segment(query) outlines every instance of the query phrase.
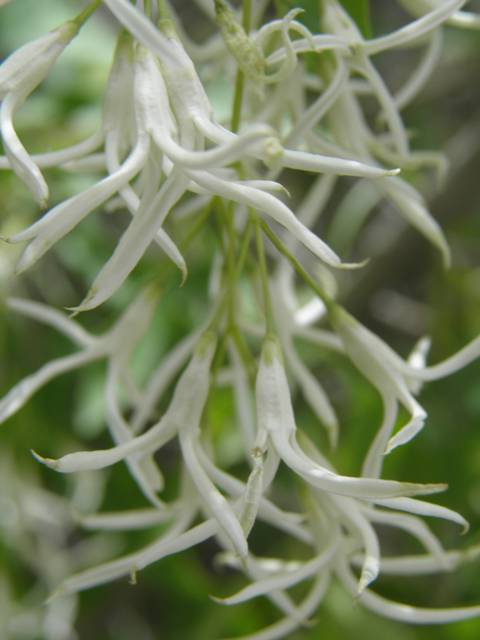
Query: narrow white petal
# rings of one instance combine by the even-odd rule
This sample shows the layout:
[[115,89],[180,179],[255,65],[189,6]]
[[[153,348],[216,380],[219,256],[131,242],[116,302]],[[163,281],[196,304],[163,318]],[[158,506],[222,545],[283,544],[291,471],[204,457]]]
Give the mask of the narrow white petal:
[[[313,42],[317,52],[328,49],[343,49],[347,54],[351,51],[350,46],[350,42],[347,38],[336,35],[328,34],[322,34],[320,35],[313,35]],[[304,53],[312,50],[312,44],[305,38],[300,38],[293,41],[292,44],[293,48],[296,53]],[[268,65],[280,62],[286,57],[286,52],[285,47],[280,47],[267,57],[266,61]]]
[[[423,545],[427,552],[434,555],[441,564],[445,552],[439,540],[431,531],[424,521],[415,516],[405,514],[388,512],[366,506],[362,506],[361,511],[366,514],[370,521],[379,523],[405,530],[415,537]],[[449,565],[445,565],[445,569],[449,570]]]
[[393,557],[382,557],[381,572],[390,575],[425,575],[443,572],[447,566],[452,570],[463,564],[477,560],[480,554],[480,545],[475,545],[464,550],[452,551],[448,551],[444,552],[442,560],[431,554]]
[[[185,533],[192,534],[185,540],[182,536],[192,520],[195,514],[190,511],[184,514],[170,529],[157,540],[136,552],[78,573],[64,580],[46,602],[50,602],[59,596],[77,592],[110,582],[124,576],[130,575],[138,569],[137,562],[144,561],[143,566],[144,566],[173,553],[183,550],[215,534],[215,527],[211,525],[209,521],[202,524]],[[150,557],[150,562],[144,562]]]
[[239,637],[229,638],[229,640],[280,640],[286,637],[305,623],[318,607],[323,599],[330,583],[330,574],[327,570],[320,573],[308,595],[297,608],[296,617],[289,616],[265,628],[261,631]]
[[437,29],[431,32],[430,38],[430,42],[420,63],[414,67],[412,74],[401,88],[395,93],[394,98],[396,106],[400,110],[407,106],[411,103],[424,87],[436,67],[441,54],[443,41],[441,29]]
[[8,307],[26,316],[53,327],[58,330],[80,346],[87,347],[93,344],[98,339],[89,333],[78,323],[70,318],[65,314],[56,309],[45,304],[25,299],[17,298],[7,298],[7,305]]
[[[100,128],[96,133],[81,142],[66,148],[40,154],[33,154],[29,156],[30,158],[38,168],[48,168],[63,165],[77,161],[77,167],[80,166],[81,159],[93,153],[104,142],[104,131]],[[0,169],[8,169],[12,168],[7,156],[0,156]],[[100,167],[104,169],[105,165],[104,160]],[[68,167],[62,166],[63,170]]]
[[3,101],[0,110],[0,127],[3,146],[9,163],[11,167],[28,188],[32,196],[41,208],[45,208],[49,193],[48,187],[40,171],[19,140],[17,135],[13,126],[13,114],[15,110],[21,103],[20,97],[10,92]]
[[171,208],[183,194],[187,185],[186,179],[182,176],[172,172],[154,200],[146,211],[139,210],[122,236],[112,256],[99,273],[84,301],[73,310],[77,312],[93,309],[109,298],[123,283],[139,261],[157,233],[160,227]]
[[249,476],[245,489],[245,493],[242,500],[242,506],[240,514],[238,518],[246,539],[247,538],[255,522],[263,490],[262,482],[263,476],[263,455],[260,450],[254,449],[251,456],[253,463],[253,468]]
[[176,164],[189,169],[200,169],[231,164],[248,155],[261,158],[266,155],[266,146],[273,140],[277,140],[275,131],[269,126],[262,124],[252,125],[239,135],[235,136],[229,143],[204,151],[188,151],[176,143],[173,139],[162,136],[162,132],[157,132],[155,128],[152,133],[155,141],[159,148]]
[[325,90],[296,121],[291,130],[285,142],[285,146],[289,148],[295,148],[302,140],[309,130],[319,122],[335,102],[347,82],[349,75],[348,68],[340,58],[338,61],[338,67],[331,81]]
[[139,11],[127,0],[103,0],[113,14],[130,33],[134,36],[161,59],[165,59],[178,68],[178,62],[169,44],[169,40],[160,32],[146,16]]
[[358,582],[355,598],[355,602],[360,598],[368,585],[377,578],[380,568],[380,543],[377,535],[369,520],[365,517],[355,500],[350,499],[340,498],[333,496],[327,501],[324,496],[319,496],[321,501],[323,497],[324,506],[330,509],[329,502],[338,513],[342,524],[348,528],[353,530],[360,538],[363,544],[363,552],[364,556],[362,565],[360,578]]
[[473,361],[480,357],[480,335],[454,355],[439,364],[427,367],[423,369],[417,369],[405,363],[402,367],[404,374],[424,381],[435,380],[448,376],[463,368]]
[[149,381],[145,391],[142,405],[136,409],[132,417],[131,422],[133,431],[137,433],[141,431],[145,426],[147,422],[154,414],[154,407],[175,377],[184,366],[188,358],[191,354],[201,332],[199,331],[189,335],[177,344],[163,359],[159,366],[152,375]]
[[35,238],[26,248],[16,268],[16,273],[21,273],[38,260],[55,243],[70,231],[96,207],[105,201],[126,184],[141,168],[145,160],[148,150],[148,141],[144,139],[140,141],[117,173],[107,177],[86,191],[56,206],[40,219],[25,230],[7,239],[8,242],[16,243]]
[[361,477],[380,478],[383,464],[384,454],[393,431],[398,413],[398,401],[391,394],[382,394],[383,408],[384,413],[382,423],[372,443],[369,448],[362,466]]
[[116,512],[108,512],[86,515],[78,515],[77,519],[82,528],[89,530],[112,530],[117,531],[134,530],[152,527],[170,520],[178,513],[178,509],[172,508],[170,506],[164,509],[149,508]]
[[328,566],[337,551],[341,538],[339,530],[335,530],[335,536],[330,536],[321,552],[311,560],[301,563],[299,568],[295,570],[286,572],[281,571],[263,579],[258,580],[244,588],[234,595],[227,598],[214,600],[226,605],[234,605],[266,594],[274,590],[287,589],[311,577]]
[[437,504],[429,503],[419,500],[406,497],[398,497],[396,498],[381,500],[374,500],[375,504],[382,506],[407,512],[418,515],[434,517],[445,519],[460,524],[464,529],[463,534],[470,528],[468,522],[459,514],[452,510]]
[[323,173],[371,178],[373,179],[388,176],[395,176],[401,171],[398,169],[388,170],[356,161],[333,157],[301,151],[286,149],[283,158],[282,163],[285,167],[307,171]]
[[413,415],[412,419],[393,436],[389,441],[385,450],[385,454],[389,453],[396,447],[407,443],[417,435],[423,427],[425,419],[427,416],[426,412],[417,404],[417,408]]
[[185,429],[181,429],[179,433],[179,439],[183,457],[193,481],[204,500],[207,507],[219,524],[224,530],[237,552],[245,563],[248,553],[248,547],[245,536],[239,521],[227,501],[211,481],[199,461],[195,449],[195,443],[197,436]]
[[288,229],[292,233],[311,251],[326,263],[338,268],[343,266],[340,259],[331,248],[300,222],[289,208],[281,201],[269,194],[237,182],[227,182],[205,172],[185,170],[186,175],[213,194],[221,196],[247,205],[264,212],[277,222]]
[[158,245],[182,272],[182,278],[181,287],[185,282],[188,275],[188,271],[186,261],[175,244],[162,227],[160,227],[157,231],[155,238]]
[[95,350],[87,350],[64,357],[50,362],[43,366],[36,372],[28,376],[22,380],[9,391],[0,401],[0,423],[3,422],[16,412],[43,386],[48,382],[59,375],[68,371],[75,369],[102,357],[104,354]]
[[397,107],[391,94],[382,78],[369,59],[365,56],[358,56],[349,61],[351,68],[363,75],[370,85],[382,109],[382,115],[388,126],[392,139],[397,151],[401,155],[408,156],[409,150],[407,135],[405,128]]
[[[378,614],[391,619],[412,624],[442,624],[469,619],[480,616],[480,606],[438,609],[423,608],[419,608],[394,602],[380,596],[369,590],[365,590],[361,602],[362,605]],[[354,575],[347,567],[342,564],[338,569],[339,576],[344,585],[350,592],[354,592],[356,579]]]
[[318,381],[300,359],[293,347],[290,340],[283,340],[283,347],[286,360],[298,384],[305,399],[326,430],[329,438],[329,443],[332,450],[335,450],[338,442],[339,425],[336,414],[325,391]]
[[444,22],[451,15],[465,4],[467,0],[449,0],[433,11],[406,26],[395,31],[391,34],[368,41],[364,41],[361,46],[362,52],[369,56],[384,50],[402,45],[426,34],[430,31]]
[[[310,546],[313,542],[312,537],[309,530],[301,526],[301,524],[305,518],[304,514],[291,513],[283,511],[276,506],[269,500],[262,496],[260,500],[258,512],[258,518],[295,537]],[[245,491],[245,484],[236,478],[218,468],[208,458],[199,444],[196,449],[197,455],[202,466],[213,482],[226,492],[235,497],[242,497]],[[265,464],[265,476],[269,475],[267,470],[268,462],[268,458]],[[275,452],[269,451],[268,457],[274,456]],[[278,460],[274,466],[278,467]]]
[[[110,363],[104,390],[104,397],[107,422],[111,436],[117,446],[119,445],[131,442],[135,436],[130,427],[124,418],[119,407],[117,397],[117,383],[118,381],[116,369]],[[145,466],[142,459],[139,459],[138,454],[133,453],[125,459],[126,463],[132,476],[137,483],[144,496],[155,506],[163,508],[163,503],[158,497],[156,492],[162,489],[163,479],[156,465]]]
[[439,249],[442,255],[445,268],[449,268],[451,261],[451,255],[449,246],[442,230],[438,223],[418,199],[409,197],[405,192],[395,180],[379,182],[379,186],[393,202],[405,219],[421,233],[435,246]]
[[218,522],[214,517],[188,530],[165,542],[151,544],[143,553],[139,554],[136,560],[134,570],[140,570],[152,563],[157,561],[169,555],[181,552],[206,540],[216,534],[219,528]]
[[[58,459],[45,459],[34,453],[35,457],[45,465],[61,473],[70,473],[79,471],[96,470],[110,466],[126,458],[131,454],[141,451],[143,455],[149,454],[163,446],[176,435],[176,428],[165,416],[162,420],[142,435],[130,439],[110,449],[78,452],[66,455]],[[117,410],[117,420],[119,420],[119,415]]]

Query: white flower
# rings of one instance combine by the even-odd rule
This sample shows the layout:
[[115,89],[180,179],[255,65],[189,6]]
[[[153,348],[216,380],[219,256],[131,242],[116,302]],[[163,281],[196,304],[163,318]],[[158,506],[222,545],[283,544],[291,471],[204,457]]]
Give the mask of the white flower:
[[264,340],[256,386],[257,418],[257,432],[256,446],[262,451],[272,449],[291,468],[311,485],[328,492],[335,494],[371,500],[427,494],[445,490],[446,486],[437,484],[425,485],[373,479],[341,476],[316,463],[303,453],[297,442],[295,434],[296,428],[288,384],[281,359],[282,357],[278,339],[268,334]]
[[[4,421],[22,407],[34,393],[52,379],[63,373],[104,358],[108,360],[107,375],[104,390],[104,396],[107,424],[113,440],[118,444],[127,442],[133,438],[134,434],[122,414],[117,397],[119,382],[123,383],[135,402],[138,397],[138,390],[128,371],[129,359],[149,324],[158,302],[158,292],[150,287],[146,287],[120,318],[112,328],[101,336],[92,336],[73,320],[66,317],[61,313],[42,304],[12,298],[7,303],[12,309],[57,328],[81,348],[80,352],[51,361],[13,387],[0,402],[0,422]],[[163,480],[152,458],[141,460],[134,456],[126,460],[130,470],[144,494],[152,503],[158,506],[162,505],[156,494],[163,486]]]
[[0,110],[0,131],[5,152],[12,168],[25,183],[34,198],[41,207],[45,207],[48,196],[48,187],[36,164],[32,160],[18,138],[13,126],[13,118],[15,111],[46,76],[60,54],[78,32],[79,26],[74,20],[65,23],[48,34],[22,47],[5,60],[0,67],[0,98],[2,102]]
[[[370,477],[379,477],[383,456],[394,448],[411,440],[422,428],[427,414],[414,397],[412,392],[419,390],[418,381],[435,380],[450,375],[480,356],[480,337],[476,338],[456,354],[442,363],[429,367],[419,367],[404,361],[379,338],[364,327],[342,308],[333,304],[329,309],[329,318],[334,328],[342,340],[347,354],[355,365],[380,393],[384,406],[384,418],[383,423],[370,449],[363,468],[363,475]],[[399,401],[411,413],[412,419],[392,437]]]
[[[306,506],[310,513],[303,525],[310,534],[311,558],[305,561],[285,561],[275,558],[259,558],[250,554],[246,569],[230,554],[220,554],[221,561],[246,573],[252,582],[234,595],[223,599],[214,598],[217,602],[227,605],[238,604],[262,595],[279,600],[281,596],[286,597],[284,591],[305,580],[315,578],[315,583],[306,599],[299,605],[291,604],[286,618],[247,638],[282,638],[306,622],[308,618],[320,605],[335,573],[346,590],[362,605],[386,617],[413,623],[438,623],[478,617],[480,610],[478,606],[447,609],[422,609],[406,606],[379,597],[367,587],[381,573],[403,575],[420,575],[450,571],[462,563],[475,559],[480,553],[478,544],[462,552],[447,552],[422,520],[415,515],[397,513],[382,509],[374,508],[365,502],[310,487],[306,493]],[[427,552],[423,554],[388,558],[381,557],[379,539],[373,524],[397,528],[411,534]],[[458,514],[445,508],[411,499],[397,498],[383,505],[422,515],[444,518],[466,526],[466,521]],[[328,464],[308,438],[302,433],[302,446],[317,464]],[[360,580],[353,573],[351,567],[361,570]]]

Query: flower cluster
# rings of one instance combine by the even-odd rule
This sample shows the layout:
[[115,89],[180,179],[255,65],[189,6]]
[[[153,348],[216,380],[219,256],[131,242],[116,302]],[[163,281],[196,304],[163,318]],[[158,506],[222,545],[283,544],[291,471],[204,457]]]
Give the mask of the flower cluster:
[[[16,413],[42,386],[59,375],[105,358],[107,362],[103,399],[112,448],[71,453],[55,459],[33,452],[37,460],[60,473],[94,472],[123,460],[150,507],[132,511],[78,514],[78,520],[85,529],[122,531],[163,525],[161,536],[142,549],[76,572],[80,563],[71,563],[71,576],[58,575],[49,602],[54,608],[60,596],[70,599],[73,619],[76,592],[128,575],[134,583],[138,572],[150,564],[214,537],[220,549],[218,560],[244,573],[251,583],[235,595],[217,601],[228,606],[264,595],[285,615],[280,621],[248,638],[280,639],[308,621],[323,599],[334,575],[357,602],[387,618],[418,624],[451,622],[480,616],[480,605],[445,609],[414,608],[382,598],[368,587],[380,575],[421,575],[449,571],[480,554],[478,545],[463,551],[446,551],[420,516],[447,519],[468,530],[468,522],[455,511],[417,498],[446,490],[446,486],[382,478],[384,456],[417,436],[428,415],[417,399],[423,383],[451,375],[480,356],[480,336],[441,364],[427,365],[429,340],[421,339],[406,361],[337,303],[337,289],[349,286],[337,275],[346,269],[360,275],[369,257],[351,249],[363,221],[379,201],[386,201],[440,252],[445,268],[452,262],[448,242],[420,192],[397,174],[402,170],[433,168],[440,183],[446,178],[447,162],[441,153],[412,151],[400,112],[422,89],[440,57],[443,24],[478,28],[479,17],[460,11],[466,0],[400,2],[413,18],[406,26],[382,37],[366,38],[338,0],[320,1],[322,33],[315,33],[299,21],[301,9],[294,9],[275,20],[266,21],[268,2],[245,0],[241,15],[221,0],[197,0],[198,7],[216,22],[216,33],[201,45],[192,41],[171,6],[164,1],[94,0],[78,17],[16,51],[0,67],[0,128],[5,155],[0,158],[0,169],[12,169],[44,210],[50,193],[42,169],[104,173],[93,186],[55,205],[24,230],[3,239],[12,244],[29,242],[14,271],[22,274],[100,205],[129,211],[131,221],[73,315],[96,308],[116,293],[154,242],[159,268],[107,332],[93,335],[74,318],[42,303],[11,296],[6,302],[10,310],[56,328],[78,347],[74,353],[51,361],[13,387],[0,402],[0,423]],[[121,25],[104,97],[101,125],[91,137],[68,148],[30,155],[12,125],[15,112],[46,75],[83,24],[103,3]],[[341,474],[296,423],[290,388],[296,386],[326,432],[332,450],[343,440],[333,402],[297,351],[295,337],[346,357],[379,393],[384,408],[381,426],[369,447],[359,477]],[[189,280],[186,249],[212,216],[218,226],[218,248],[210,264],[209,310],[194,329],[166,354],[145,383],[139,384],[130,371],[133,354],[151,327],[173,264],[182,272],[182,284]],[[249,471],[243,479],[230,472],[219,458],[216,447],[223,437],[208,428],[207,407],[220,387],[230,387],[236,411],[237,457]],[[299,561],[257,556],[248,541],[257,519],[308,547],[311,558]],[[401,89],[393,96],[371,58],[382,51],[423,46],[425,53]],[[358,178],[336,210],[331,228],[345,227],[343,251],[335,251],[313,231],[341,175]],[[219,123],[198,70],[223,80],[236,74],[232,117]],[[422,554],[384,558],[380,551],[378,523],[410,533],[426,551]],[[159,497],[170,478],[162,473],[156,453],[176,438],[181,458],[181,487],[173,502]],[[293,511],[282,509],[275,499],[276,472],[283,461],[302,488]],[[309,593],[299,603],[286,592],[291,586],[313,579]],[[371,98],[378,107],[375,127],[365,112],[363,96]],[[300,196],[286,190],[298,180],[310,184]],[[396,429],[400,405],[411,417]],[[189,234],[172,234],[169,225],[174,229],[191,224]],[[310,288],[308,301],[296,275]]]

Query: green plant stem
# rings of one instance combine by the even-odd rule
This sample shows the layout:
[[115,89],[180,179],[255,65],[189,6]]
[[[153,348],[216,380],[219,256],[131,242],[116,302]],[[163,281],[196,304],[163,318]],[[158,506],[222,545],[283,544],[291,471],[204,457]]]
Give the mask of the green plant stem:
[[238,352],[244,363],[246,372],[252,387],[255,387],[255,384],[257,372],[257,364],[253,356],[242,332],[239,330],[237,325],[229,326],[229,332],[233,339],[237,348]]
[[247,35],[249,34],[251,21],[251,0],[243,0],[242,9],[242,25]]
[[147,17],[151,19],[152,13],[152,0],[144,0],[144,12]]
[[329,311],[335,304],[318,286],[312,278],[293,255],[287,250],[283,244],[270,229],[266,223],[259,217],[259,225],[272,242],[277,248],[290,262],[297,273],[305,282],[318,296],[324,303]]
[[95,0],[88,6],[71,21],[77,25],[79,29],[101,5],[104,0]]
[[236,264],[234,271],[228,285],[228,287],[214,317],[209,326],[208,330],[217,331],[233,294],[239,277],[243,269],[245,261],[247,256],[250,243],[253,222],[249,219],[240,249],[239,257]]
[[[198,217],[184,240],[179,246],[180,254],[184,251],[196,236],[203,226],[206,220],[211,213],[212,203],[209,203]],[[166,265],[162,265],[162,269],[161,273],[154,276],[150,280],[156,280],[159,287],[163,286],[175,268],[174,263],[170,261]]]
[[264,248],[262,234],[261,220],[259,214],[250,208],[250,215],[254,222],[255,226],[255,233],[260,271],[262,283],[266,321],[266,327],[267,333],[276,333],[276,328],[271,300],[268,278],[268,273]]
[[241,111],[243,94],[244,82],[244,76],[243,71],[239,68],[237,71],[235,86],[234,100],[233,103],[231,125],[231,130],[233,133],[237,133],[239,128],[240,122]]

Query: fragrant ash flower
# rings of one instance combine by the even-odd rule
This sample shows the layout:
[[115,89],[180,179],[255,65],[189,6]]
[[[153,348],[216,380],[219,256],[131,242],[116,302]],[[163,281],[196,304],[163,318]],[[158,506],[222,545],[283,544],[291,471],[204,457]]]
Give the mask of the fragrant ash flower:
[[3,146],[11,167],[24,182],[34,198],[41,207],[45,207],[49,192],[46,183],[37,166],[32,160],[18,138],[13,125],[13,117],[16,110],[22,105],[26,98],[40,83],[46,76],[59,56],[65,48],[78,33],[80,25],[77,20],[70,20],[48,34],[22,47],[4,61],[0,67],[0,98],[2,102],[0,110],[0,129]]
[[[92,336],[73,320],[66,317],[61,313],[42,304],[18,299],[9,299],[8,304],[12,309],[57,328],[81,348],[80,352],[51,361],[13,387],[0,402],[0,422],[4,421],[21,408],[36,391],[57,376],[101,359],[108,358],[108,367],[104,390],[104,396],[107,424],[113,440],[118,444],[128,442],[134,435],[123,416],[117,397],[119,383],[123,383],[134,402],[138,395],[138,391],[128,372],[129,359],[149,324],[158,302],[159,293],[150,287],[146,287],[110,330],[101,336]],[[150,457],[140,461],[134,456],[127,460],[127,465],[145,496],[154,504],[161,505],[156,493],[164,484],[158,469]]]
[[[381,455],[388,453],[394,448],[411,440],[422,428],[427,414],[414,398],[411,392],[419,389],[416,381],[436,380],[452,374],[480,357],[480,336],[475,339],[457,353],[442,363],[429,367],[417,367],[404,361],[378,337],[370,332],[339,306],[333,305],[329,310],[329,319],[342,340],[347,354],[355,365],[380,393],[385,407],[385,418],[384,423],[370,451],[368,467],[380,465]],[[397,413],[397,402],[402,403],[412,416],[411,420],[392,437],[391,435]]]
[[[152,563],[213,538],[221,551],[217,559],[245,573],[251,584],[219,602],[230,606],[262,595],[268,597],[285,617],[248,640],[284,638],[300,626],[309,626],[335,575],[355,601],[389,618],[417,623],[441,623],[480,615],[480,606],[451,609],[419,609],[383,599],[370,589],[378,575],[421,575],[450,570],[479,556],[478,545],[463,552],[446,551],[422,518],[436,517],[469,527],[461,514],[417,497],[446,489],[446,485],[391,481],[381,478],[383,455],[414,437],[423,426],[427,414],[416,399],[423,382],[451,374],[480,355],[480,337],[442,364],[427,367],[428,340],[419,342],[406,362],[329,298],[335,298],[335,270],[320,274],[317,258],[335,269],[361,266],[343,262],[347,251],[335,251],[316,235],[317,222],[332,200],[338,176],[361,177],[336,211],[327,211],[332,226],[349,228],[344,246],[352,245],[361,222],[349,218],[356,196],[370,190],[361,205],[364,218],[384,196],[442,253],[445,265],[451,260],[447,241],[418,191],[397,176],[399,167],[415,170],[432,167],[441,181],[447,169],[440,154],[412,151],[399,111],[419,93],[441,55],[441,24],[476,21],[460,10],[462,0],[402,2],[417,19],[387,36],[366,40],[339,1],[321,3],[322,34],[314,34],[296,20],[298,8],[264,25],[268,2],[253,3],[251,29],[241,27],[237,14],[222,0],[195,0],[201,11],[220,26],[210,41],[197,45],[187,38],[178,18],[170,19],[164,0],[157,3],[103,0],[122,26],[105,92],[101,124],[94,136],[65,149],[29,156],[12,133],[13,111],[45,76],[66,43],[65,26],[13,54],[0,68],[1,124],[6,150],[0,168],[13,168],[42,205],[48,193],[41,169],[105,172],[94,186],[60,203],[25,230],[6,239],[12,243],[29,242],[15,271],[24,272],[99,205],[127,209],[132,217],[117,246],[75,312],[93,310],[117,291],[154,241],[187,277],[184,249],[213,210],[218,231],[215,251],[207,242],[201,251],[214,254],[209,296],[215,320],[190,326],[188,335],[168,351],[141,389],[128,371],[133,353],[150,326],[160,293],[147,286],[108,331],[95,337],[72,319],[42,304],[10,298],[10,308],[61,330],[80,350],[72,355],[54,360],[16,385],[0,402],[0,423],[17,411],[39,388],[58,375],[103,358],[108,361],[103,401],[113,445],[105,450],[77,451],[55,459],[34,454],[38,461],[59,473],[94,472],[123,460],[151,507],[127,511],[79,514],[78,523],[88,531],[132,531],[162,524],[161,534],[147,546],[99,565],[73,566],[54,580],[51,607],[62,593],[73,604],[76,592],[126,576],[134,583],[138,572]],[[379,392],[384,410],[382,425],[367,452],[360,477],[341,474],[297,426],[287,372],[327,431],[332,449],[339,439],[339,422],[331,401],[296,349],[297,338],[347,356]],[[423,58],[395,96],[371,61],[375,54],[395,47],[425,47]],[[201,72],[229,74],[239,70],[232,120],[216,118]],[[303,546],[301,561],[257,556],[255,527],[258,520]],[[215,425],[208,410],[220,386],[231,388],[239,424],[232,448],[227,427]],[[409,533],[424,550],[422,554],[383,558],[379,525]],[[164,476],[154,456],[175,439],[178,444],[180,488],[170,503],[158,496],[170,479],[167,465]],[[277,470],[283,461],[300,486],[294,513],[277,507]],[[279,250],[265,259],[257,211],[275,230],[269,236]],[[198,316],[198,291],[185,302],[185,321]],[[298,602],[287,590],[307,580],[313,582],[306,596]],[[365,94],[378,106],[374,128],[363,107]],[[394,434],[399,403],[410,413],[410,420]],[[294,184],[292,208],[283,202],[288,179]],[[296,283],[292,265],[313,291],[307,295]],[[121,385],[126,391],[129,405],[124,412],[117,397]],[[176,231],[195,214],[200,214],[187,234]],[[255,295],[260,273],[264,294],[263,310]],[[228,472],[233,463],[243,465],[243,480]],[[255,226],[258,253],[250,252],[251,229]],[[300,263],[304,246],[312,255],[305,269]],[[314,325],[328,318],[332,332]],[[339,295],[348,293],[339,278]],[[246,80],[244,92],[240,91],[242,73]],[[274,278],[267,272],[274,261]]]
[[371,500],[434,493],[445,489],[446,485],[424,485],[391,481],[340,476],[309,459],[300,449],[295,438],[296,428],[288,384],[282,362],[282,356],[278,338],[267,335],[264,341],[256,386],[257,418],[257,432],[256,447],[263,451],[272,447],[278,456],[308,483],[323,490],[337,494]]

